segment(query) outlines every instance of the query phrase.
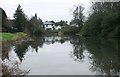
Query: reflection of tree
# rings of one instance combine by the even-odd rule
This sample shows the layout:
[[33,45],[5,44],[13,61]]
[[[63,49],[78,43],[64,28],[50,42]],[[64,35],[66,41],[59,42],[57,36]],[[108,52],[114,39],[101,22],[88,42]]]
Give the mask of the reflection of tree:
[[[73,54],[75,58],[74,60],[81,61],[85,58],[85,55],[83,54],[85,50],[86,48],[90,54],[89,59],[91,63],[90,70],[94,72],[97,72],[98,74],[115,75],[117,75],[119,73],[120,61],[119,62],[120,58],[120,49],[119,51],[120,40],[118,39],[106,39],[90,38],[80,38],[73,36],[74,37],[70,36],[72,37],[63,37],[60,39],[51,39],[50,44],[52,44],[56,42],[59,43],[63,44],[66,41],[70,40],[70,42],[73,46],[73,50],[72,54]],[[38,38],[33,38],[36,40],[31,42],[27,42],[23,41],[25,42],[15,44],[15,51],[19,58],[20,58],[21,62],[22,60],[24,57],[24,56],[28,50],[27,50],[30,45],[34,50],[35,48],[36,52],[38,51],[38,47],[42,47],[43,45],[46,41],[45,42],[45,37],[36,37]],[[8,45],[7,48],[3,48],[2,52],[6,51],[10,51],[10,45]],[[8,52],[6,53],[1,54],[3,55],[2,57],[3,59],[6,58],[6,54],[8,57]],[[7,44],[3,45],[6,47],[5,45]]]
[[[18,43],[15,44],[15,50],[14,50],[18,57],[19,57],[20,61],[22,61],[24,57],[24,56],[28,50],[28,47],[31,46],[34,51],[34,48],[37,53],[38,51],[38,47],[42,47],[45,42],[46,44],[45,37],[41,36],[39,37],[33,36],[35,37],[32,37],[34,41],[28,42],[29,41],[25,41]],[[53,39],[52,38],[49,42],[51,43],[49,44],[54,44],[56,42],[61,43],[61,44],[65,42],[65,39],[63,38],[59,40]],[[54,38],[55,38],[55,37],[54,36]]]
[[35,36],[33,39],[36,41],[32,41],[28,42],[30,41],[25,41],[18,43],[15,44],[15,50],[14,50],[18,57],[19,57],[20,61],[22,61],[24,57],[24,56],[28,50],[29,45],[30,46],[34,49],[35,49],[37,53],[38,49],[39,46],[40,48],[43,44],[43,39],[38,37],[37,38],[36,40]]
[[90,53],[93,55],[90,57],[90,59],[92,62],[91,61],[91,66],[90,70],[94,71],[92,72],[97,72],[99,74],[113,75],[117,75],[119,72],[119,64],[120,64],[118,60],[118,54],[119,56],[118,51],[119,53],[118,48],[118,42],[117,40],[119,39],[106,39],[90,38],[85,39],[87,38],[83,39],[85,45],[89,52]]
[[80,38],[75,37],[74,39],[72,36],[70,43],[71,41],[72,46],[73,44],[73,49],[74,47],[72,54],[73,52],[73,54],[76,58],[73,60],[82,61],[85,57],[83,54],[84,50],[84,46]]
[[8,56],[9,52],[11,49],[11,44],[8,42],[2,42],[2,60],[6,59],[4,58],[10,58]]
[[61,44],[65,43],[65,41],[66,40],[62,39],[60,41]]
[[21,75],[21,76],[24,75],[23,77],[28,74],[30,70],[21,70],[19,66],[21,64],[17,62],[13,63],[12,62],[12,66],[9,66],[4,63],[2,65],[2,77],[15,77],[12,75],[18,75],[18,77]]
[[[25,70],[21,70],[19,67],[20,63],[19,65],[18,61],[14,62],[16,63],[12,63],[12,59],[11,61],[9,57],[9,52],[10,52],[13,46],[12,47],[12,43],[7,41],[8,42],[2,42],[2,65],[1,63],[2,67],[1,69],[2,71],[2,77],[13,77],[10,75],[25,75],[29,73],[29,71]],[[16,50],[15,50],[17,54],[20,59],[21,61],[25,52],[24,50],[28,47],[27,46],[25,43],[19,43],[21,44],[16,44]],[[6,60],[8,63],[9,64],[6,64]]]
[[90,62],[91,66],[90,65],[90,70],[96,73],[102,75],[100,74],[105,74],[110,76],[117,75],[118,75],[120,67],[120,60],[119,62],[120,56],[119,58],[120,54],[120,50],[119,49],[120,45],[119,47],[120,41],[117,39],[107,39],[91,38],[83,38],[71,37],[71,41],[70,39],[71,44],[73,44],[74,51],[72,53],[77,59],[74,60],[81,61],[84,59],[85,55],[83,53],[85,50],[86,48],[91,55],[89,57]]
[[27,49],[29,46],[28,42],[21,42],[23,43],[19,43],[15,44],[15,49],[14,50],[18,57],[19,57],[20,61],[22,61],[26,52],[27,52]]
[[39,37],[33,37],[34,41],[33,40],[30,44],[30,46],[37,51],[35,52],[38,52],[38,47],[42,47],[44,42],[44,38],[41,36]]

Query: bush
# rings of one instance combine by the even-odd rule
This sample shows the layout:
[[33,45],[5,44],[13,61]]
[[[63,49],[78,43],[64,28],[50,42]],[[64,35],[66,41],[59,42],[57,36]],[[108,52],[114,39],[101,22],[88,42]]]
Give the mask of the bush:
[[119,33],[120,27],[120,21],[119,23],[120,18],[119,14],[116,10],[116,13],[115,11],[113,12],[109,13],[111,12],[102,13],[98,12],[99,13],[93,13],[87,21],[83,27],[80,32],[81,35],[86,36],[94,36],[101,37],[105,37],[109,36],[110,37],[119,37],[120,35],[120,31]]
[[104,14],[99,13],[96,13],[92,14],[83,27],[80,32],[81,35],[86,36],[98,36],[99,33],[100,35],[101,31],[101,22],[103,19]]
[[101,22],[102,24],[101,23],[102,28],[101,35],[102,36],[104,37],[109,35],[111,32],[115,32],[116,33],[112,33],[112,35],[116,35],[117,37],[116,32],[115,30],[117,30],[117,28],[119,25],[118,26],[119,19],[118,21],[119,16],[118,18],[118,13],[116,12],[111,12],[113,13],[108,13],[103,17],[103,21]]
[[75,26],[69,27],[71,26],[67,27],[69,26],[65,27],[61,30],[63,34],[75,34],[79,33],[80,28],[78,27],[73,27]]

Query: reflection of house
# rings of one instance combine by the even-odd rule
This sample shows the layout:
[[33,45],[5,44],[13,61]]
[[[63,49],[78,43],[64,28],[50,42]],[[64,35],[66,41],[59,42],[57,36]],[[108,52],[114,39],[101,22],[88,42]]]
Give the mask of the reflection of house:
[[50,21],[46,21],[45,23],[44,21],[44,26],[45,30],[60,30],[62,27],[60,25],[56,26],[54,25],[56,24]]
[[59,37],[45,37],[44,42],[44,43],[48,45],[51,44],[56,43],[54,42],[58,42],[63,38]]

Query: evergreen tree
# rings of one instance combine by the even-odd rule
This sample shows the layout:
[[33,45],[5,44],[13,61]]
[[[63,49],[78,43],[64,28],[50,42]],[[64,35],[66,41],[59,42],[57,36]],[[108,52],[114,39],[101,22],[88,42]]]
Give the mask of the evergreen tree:
[[15,24],[14,29],[19,32],[20,32],[25,30],[25,26],[26,26],[27,19],[20,5],[18,5],[17,9],[14,14],[14,16],[13,16],[15,20]]

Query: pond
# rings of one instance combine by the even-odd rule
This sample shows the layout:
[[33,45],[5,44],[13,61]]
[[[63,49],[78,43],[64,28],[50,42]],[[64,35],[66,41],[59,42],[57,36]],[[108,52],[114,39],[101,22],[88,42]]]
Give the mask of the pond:
[[3,46],[3,48],[2,53],[3,51],[2,58],[3,64],[4,64],[11,67],[13,64],[17,62],[20,70],[24,70],[29,71],[28,75],[113,75],[118,75],[120,72],[119,73],[120,63],[120,52],[119,48],[120,46],[120,42],[119,38],[110,39],[98,38],[89,38],[74,36],[44,36],[35,38],[34,37],[35,41],[27,42],[26,41],[15,43],[17,44],[12,44],[5,46]]

